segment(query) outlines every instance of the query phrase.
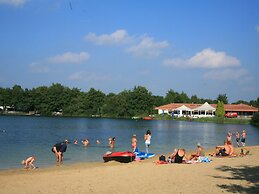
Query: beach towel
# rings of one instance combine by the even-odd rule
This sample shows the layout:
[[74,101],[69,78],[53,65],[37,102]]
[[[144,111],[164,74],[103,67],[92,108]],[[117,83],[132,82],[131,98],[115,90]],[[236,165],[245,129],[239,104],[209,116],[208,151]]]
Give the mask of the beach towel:
[[199,156],[198,159],[199,162],[203,162],[208,163],[212,161],[206,156],[204,158],[203,156]]

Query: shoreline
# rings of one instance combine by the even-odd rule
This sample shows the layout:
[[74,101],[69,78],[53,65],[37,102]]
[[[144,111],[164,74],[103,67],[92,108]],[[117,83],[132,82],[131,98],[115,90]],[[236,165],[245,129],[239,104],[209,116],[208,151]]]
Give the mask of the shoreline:
[[[39,171],[46,170],[44,171],[51,170],[67,169],[79,166],[83,166],[87,168],[89,167],[93,167],[102,166],[103,164],[114,163],[113,165],[117,164],[115,163],[122,164],[118,162],[109,162],[105,163],[104,161],[99,161],[85,162],[65,163],[58,165],[59,164],[54,165],[42,166],[44,167],[37,166],[37,160],[35,163],[37,167],[36,171],[41,170]],[[154,162],[158,161],[159,156],[162,155],[166,156],[167,159],[173,152],[173,149],[171,153],[160,153],[156,154],[156,152],[154,157],[147,159],[139,161],[141,162]],[[1,173],[7,171],[13,172],[28,171],[32,171],[30,170],[25,170],[21,164],[20,166],[22,167],[12,168],[6,168],[0,169],[0,176],[1,174]],[[208,155],[214,152],[215,152],[215,148],[217,146],[211,147],[204,149],[205,155],[210,157],[212,157]],[[196,152],[196,150],[188,150],[187,149],[186,154],[188,158],[191,154]],[[235,152],[233,152],[237,155],[239,154],[242,147],[235,147]],[[257,146],[259,150],[259,145],[254,145],[250,146],[246,146],[246,148],[250,149],[257,148]],[[133,161],[133,163],[136,162],[140,162],[138,161]],[[184,147],[180,147],[178,148],[182,148]]]
[[[0,170],[0,190],[3,194],[7,193],[10,194],[19,192],[20,194],[37,193],[59,194],[74,193],[205,193],[209,192],[214,193],[226,192],[251,193],[258,193],[259,189],[259,146],[249,146],[250,154],[243,157],[233,157],[223,158],[209,157],[213,160],[209,163],[189,164],[165,164],[159,165],[155,163],[159,156],[157,155],[151,159],[140,161],[135,161],[130,163],[106,162],[81,163],[29,170],[20,169],[14,170]],[[207,150],[206,155],[211,151]]]

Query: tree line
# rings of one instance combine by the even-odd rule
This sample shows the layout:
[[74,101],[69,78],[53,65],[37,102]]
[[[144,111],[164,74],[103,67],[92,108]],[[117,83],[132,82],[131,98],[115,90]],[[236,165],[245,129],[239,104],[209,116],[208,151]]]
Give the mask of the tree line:
[[[3,114],[7,107],[12,110],[26,113],[31,112],[46,116],[50,116],[55,112],[62,112],[63,116],[81,116],[86,117],[99,116],[104,117],[127,118],[135,116],[141,117],[156,113],[154,109],[155,107],[171,103],[193,103],[202,104],[206,102],[216,105],[219,100],[225,104],[229,103],[226,94],[219,94],[216,100],[199,98],[195,94],[190,97],[184,92],[179,93],[171,89],[166,93],[165,97],[153,95],[149,90],[142,86],[136,86],[130,90],[123,90],[117,94],[113,93],[106,94],[99,90],[92,88],[88,91],[82,91],[77,88],[72,88],[66,87],[58,83],[53,83],[50,87],[42,86],[30,89],[23,89],[20,85],[15,85],[11,88],[4,88],[0,87],[0,107],[2,107],[1,111]],[[241,100],[234,103],[243,103],[258,107],[259,107],[259,98],[248,102]]]

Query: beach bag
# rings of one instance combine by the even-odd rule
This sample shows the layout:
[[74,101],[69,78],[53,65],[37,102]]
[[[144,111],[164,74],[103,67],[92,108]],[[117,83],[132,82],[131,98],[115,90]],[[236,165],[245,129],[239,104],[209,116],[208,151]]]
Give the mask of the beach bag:
[[167,162],[166,161],[166,157],[164,155],[160,155],[159,157],[159,161]]

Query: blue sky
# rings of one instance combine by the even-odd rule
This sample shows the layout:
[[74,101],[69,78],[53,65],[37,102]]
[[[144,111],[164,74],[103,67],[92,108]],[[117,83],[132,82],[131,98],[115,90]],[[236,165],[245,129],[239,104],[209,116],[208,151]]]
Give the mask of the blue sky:
[[107,94],[111,92],[117,93],[139,85],[144,86],[155,95],[165,96],[169,89],[179,92],[185,91],[189,96],[196,95],[201,98],[217,99],[218,94],[226,94],[231,103],[241,99],[246,101],[255,100],[259,95],[258,79],[259,67],[259,1],[255,0],[214,0],[209,1],[205,0],[190,1],[160,0],[151,1],[147,0],[99,0],[0,0],[0,87],[11,87],[16,84],[29,89],[40,86],[49,86],[53,83],[60,83],[65,86],[79,88],[83,91],[87,91],[91,88],[99,89]]

